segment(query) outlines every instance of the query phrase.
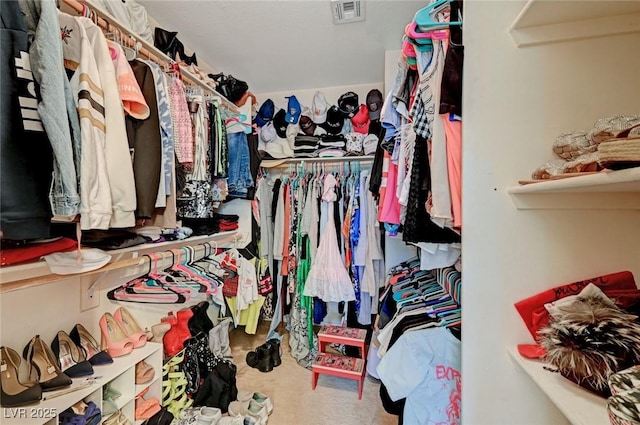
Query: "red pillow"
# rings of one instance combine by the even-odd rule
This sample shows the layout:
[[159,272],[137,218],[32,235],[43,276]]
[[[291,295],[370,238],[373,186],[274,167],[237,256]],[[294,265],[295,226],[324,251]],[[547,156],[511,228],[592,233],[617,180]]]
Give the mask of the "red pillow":
[[[552,302],[570,295],[575,295],[580,293],[588,284],[592,283],[599,287],[606,295],[615,301],[616,296],[621,295],[620,290],[637,290],[633,274],[629,271],[624,271],[611,274],[605,275],[582,281],[575,282],[544,291],[533,296],[520,301],[514,304],[529,331],[537,342],[537,331],[549,323],[549,315],[544,306],[544,304]],[[630,294],[626,291],[621,294]]]

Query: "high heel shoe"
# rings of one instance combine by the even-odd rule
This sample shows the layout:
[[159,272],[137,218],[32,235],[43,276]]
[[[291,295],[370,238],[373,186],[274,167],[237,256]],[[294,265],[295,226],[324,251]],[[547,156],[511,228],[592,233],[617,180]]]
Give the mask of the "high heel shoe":
[[151,331],[152,335],[151,341],[153,342],[162,343],[164,335],[171,329],[171,325],[168,323],[162,322],[151,326]]
[[178,48],[178,41],[177,36],[178,32],[168,31],[156,26],[154,34],[154,46],[156,47],[171,58],[175,60]]
[[147,334],[142,330],[133,317],[125,307],[120,307],[115,312],[113,316],[121,326],[127,336],[133,344],[134,348],[138,348],[144,346],[147,341]]
[[93,374],[93,368],[90,363],[86,358],[86,354],[84,350],[76,345],[65,331],[59,331],[51,344],[52,351],[58,360],[58,363],[65,374],[72,378],[91,375]]
[[109,313],[105,313],[101,318],[99,322],[101,333],[101,349],[106,349],[111,357],[119,357],[130,353],[134,350],[134,345],[116,319]]
[[42,397],[42,387],[37,383],[24,383],[20,382],[18,374],[21,361],[19,354],[12,349],[7,347],[0,347],[0,405],[3,407],[12,407],[26,405],[40,401]]
[[[63,388],[69,386],[72,382],[71,378],[62,372],[59,367],[56,358],[47,345],[40,339],[39,335],[35,335],[23,350],[23,357],[35,370],[37,374],[37,380],[42,388],[42,391],[51,391]],[[29,376],[32,376],[32,370],[30,366]]]
[[104,350],[100,350],[98,343],[82,324],[76,324],[74,328],[71,331],[69,335],[74,343],[85,351],[88,359],[91,364],[95,366],[113,363],[112,357]]

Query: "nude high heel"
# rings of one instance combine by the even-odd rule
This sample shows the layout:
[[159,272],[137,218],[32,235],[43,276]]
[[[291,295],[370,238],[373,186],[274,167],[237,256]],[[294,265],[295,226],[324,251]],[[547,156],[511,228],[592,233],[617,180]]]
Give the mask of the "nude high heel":
[[47,345],[40,339],[39,335],[35,335],[23,350],[23,358],[29,362],[29,376],[32,376],[34,368],[36,373],[37,379],[41,386],[43,391],[51,391],[63,388],[69,386],[72,382],[71,378],[62,372],[59,367],[56,358]]
[[147,336],[144,330],[142,330],[133,317],[125,307],[120,307],[115,312],[113,316],[121,326],[127,336],[133,344],[134,348],[138,348],[144,346],[147,341]]
[[0,405],[3,407],[9,407],[20,406],[38,402],[42,399],[42,387],[37,383],[24,383],[20,381],[18,374],[21,361],[20,355],[9,347],[0,347]]
[[134,345],[116,319],[109,313],[105,313],[101,318],[99,323],[101,331],[101,349],[106,349],[111,357],[119,357],[130,353],[134,350]]

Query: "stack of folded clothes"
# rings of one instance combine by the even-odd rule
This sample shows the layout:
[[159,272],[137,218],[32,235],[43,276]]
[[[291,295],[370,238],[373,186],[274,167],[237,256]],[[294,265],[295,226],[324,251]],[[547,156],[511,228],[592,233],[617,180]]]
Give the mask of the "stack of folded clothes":
[[182,218],[182,222],[183,226],[187,226],[193,230],[193,235],[211,235],[217,233],[236,230],[240,226],[238,225],[239,215],[223,214],[214,213],[212,218]]
[[318,148],[320,140],[320,137],[314,136],[304,135],[298,134],[300,135],[295,136],[294,149],[294,157],[304,157],[311,158],[317,156],[316,152]]
[[346,145],[346,137],[342,134],[326,134],[322,135],[319,143],[320,148],[335,148],[344,150]]

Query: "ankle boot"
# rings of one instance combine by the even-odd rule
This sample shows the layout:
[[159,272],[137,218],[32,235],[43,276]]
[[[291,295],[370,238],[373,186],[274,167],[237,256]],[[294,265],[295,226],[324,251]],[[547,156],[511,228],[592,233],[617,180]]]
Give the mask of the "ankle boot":
[[256,367],[262,372],[269,372],[273,370],[274,364],[271,355],[271,351],[268,347],[261,346],[256,349],[258,359]]
[[268,347],[269,345],[270,354],[274,367],[276,367],[282,364],[280,349],[280,342],[279,340],[274,338],[267,341]]
[[168,357],[172,357],[183,349],[184,339],[180,339],[180,336],[177,325],[178,322],[176,316],[173,315],[173,312],[169,312],[169,316],[161,318],[161,322],[169,324],[172,327],[163,335],[163,344],[165,353]]
[[193,316],[193,311],[189,308],[178,310],[177,315],[177,325],[178,333],[180,337],[183,342],[187,339],[193,336],[190,331],[188,326],[188,322]]

